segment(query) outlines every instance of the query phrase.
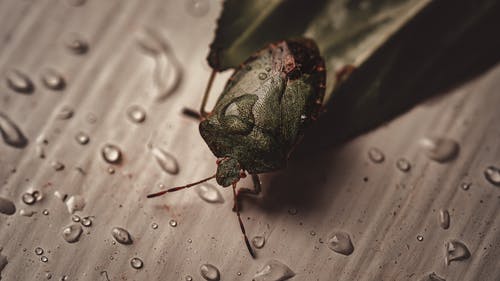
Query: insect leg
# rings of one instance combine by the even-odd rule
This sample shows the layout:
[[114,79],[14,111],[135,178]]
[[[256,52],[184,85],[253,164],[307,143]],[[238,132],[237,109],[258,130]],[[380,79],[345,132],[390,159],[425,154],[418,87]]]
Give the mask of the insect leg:
[[233,184],[233,193],[234,205],[233,209],[235,209],[241,230],[244,237],[244,241],[250,254],[253,257],[251,258],[255,258],[255,254],[251,246],[248,238],[246,234],[245,228],[242,221],[238,205],[238,196],[236,190],[236,184]]
[[260,194],[261,190],[261,183],[258,175],[256,174],[251,174],[253,183],[253,189],[247,188],[241,188],[237,191],[240,193],[251,195],[256,195]]

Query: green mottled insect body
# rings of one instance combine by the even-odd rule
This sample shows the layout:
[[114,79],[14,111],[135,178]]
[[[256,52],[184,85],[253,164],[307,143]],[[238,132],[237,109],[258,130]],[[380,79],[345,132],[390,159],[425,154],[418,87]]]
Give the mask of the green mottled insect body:
[[324,96],[325,74],[324,62],[314,42],[307,39],[280,41],[261,50],[251,57],[236,69],[226,85],[213,110],[200,124],[200,133],[214,154],[220,159],[216,179],[221,186],[228,186],[239,180],[239,170],[245,170],[252,174],[256,174],[273,171],[284,167],[291,151],[300,138],[305,127],[317,115]]

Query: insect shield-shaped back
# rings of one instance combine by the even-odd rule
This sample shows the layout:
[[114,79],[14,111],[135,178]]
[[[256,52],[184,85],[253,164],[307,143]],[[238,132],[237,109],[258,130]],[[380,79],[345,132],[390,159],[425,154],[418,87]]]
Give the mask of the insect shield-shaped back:
[[216,104],[214,109],[200,125],[200,133],[214,154],[220,158],[225,157],[237,160],[241,168],[253,174],[268,172],[282,168],[286,165],[287,158],[293,147],[298,141],[306,125],[317,115],[324,96],[325,74],[324,60],[320,56],[318,49],[314,41],[307,39],[298,39],[277,42],[259,51],[237,68],[227,83]]

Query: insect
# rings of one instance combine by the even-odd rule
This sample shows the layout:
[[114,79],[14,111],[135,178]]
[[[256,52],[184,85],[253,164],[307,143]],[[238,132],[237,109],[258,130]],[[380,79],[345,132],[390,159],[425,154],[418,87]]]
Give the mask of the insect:
[[[236,212],[245,243],[251,256],[255,258],[255,254],[249,242],[240,214],[238,197],[242,194],[259,194],[261,190],[259,174],[273,171],[284,168],[291,152],[300,139],[306,126],[318,116],[324,98],[326,74],[324,62],[314,41],[302,38],[277,42],[255,53],[237,68],[229,79],[211,112],[204,111],[215,74],[215,69],[211,75],[201,103],[199,132],[217,159],[217,169],[215,174],[199,181],[161,191],[147,196],[149,198],[191,187],[214,178],[221,187],[232,186],[234,202],[233,210]],[[246,172],[252,176],[254,188],[237,188],[237,184],[240,179],[246,177]]]

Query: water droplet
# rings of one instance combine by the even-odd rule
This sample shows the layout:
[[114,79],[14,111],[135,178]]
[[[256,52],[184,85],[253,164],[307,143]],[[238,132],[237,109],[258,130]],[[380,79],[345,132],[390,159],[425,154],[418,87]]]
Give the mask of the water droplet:
[[70,278],[66,275],[63,275],[60,280],[62,281],[66,281]]
[[496,186],[500,186],[500,169],[496,167],[492,166],[490,166],[484,171],[484,175],[487,180],[492,184]]
[[27,94],[32,93],[34,90],[34,86],[30,78],[25,74],[20,71],[15,69],[12,69],[7,71],[5,75],[8,87],[15,91],[15,92]]
[[83,217],[81,220],[81,224],[86,227],[90,227],[92,225],[92,221],[90,217]]
[[74,223],[75,224],[71,224],[63,228],[62,233],[62,235],[65,241],[69,243],[74,243],[78,241],[83,231],[82,227],[78,224]]
[[448,229],[450,225],[450,216],[448,211],[443,209],[442,208],[439,212],[439,222],[440,226],[444,229]]
[[52,168],[56,171],[60,171],[64,169],[65,168],[64,164],[56,160],[52,161],[51,164]]
[[112,167],[108,167],[107,172],[110,174],[114,174],[115,173],[115,169]]
[[121,160],[121,151],[117,146],[110,144],[106,144],[102,149],[102,151],[101,152],[103,157],[106,162],[113,164],[119,163]]
[[135,123],[141,123],[145,121],[146,117],[146,113],[145,109],[137,105],[131,105],[127,110],[127,115],[130,121],[134,122]]
[[284,281],[289,279],[295,276],[295,273],[287,266],[280,262],[276,260],[270,260],[261,268],[253,278],[252,281]]
[[433,160],[441,163],[449,161],[455,159],[459,152],[459,144],[454,140],[447,138],[431,137],[421,139],[420,144],[424,150],[427,157]]
[[49,215],[49,210],[48,209],[44,209],[42,212],[42,214],[46,216]]
[[209,264],[204,264],[200,266],[200,273],[202,277],[206,280],[211,281],[219,281],[220,279],[220,273],[218,269],[218,268],[213,265]]
[[135,257],[130,260],[130,262],[131,266],[135,269],[141,269],[143,266],[143,261],[139,258]]
[[152,223],[151,226],[152,229],[156,229],[160,226],[156,223]]
[[19,213],[21,216],[30,217],[34,215],[35,213],[34,211],[23,209],[21,209]]
[[185,281],[193,281],[193,277],[189,275],[188,274],[185,278]]
[[170,96],[179,86],[182,79],[182,70],[167,41],[159,32],[151,29],[145,29],[140,35],[138,42],[139,45],[146,54],[154,59],[155,63],[154,75],[153,79],[157,89],[156,100],[161,101]]
[[267,74],[263,72],[262,72],[258,74],[258,78],[261,80],[265,80],[267,78]]
[[446,265],[449,265],[451,261],[458,261],[467,259],[470,257],[470,253],[468,249],[465,244],[459,241],[455,240],[451,240],[445,243],[445,250],[446,254],[445,261]]
[[6,144],[14,147],[21,148],[25,147],[27,145],[28,141],[21,131],[13,121],[7,116],[0,112],[0,133],[3,139]]
[[86,203],[84,197],[80,195],[73,195],[66,201],[66,205],[69,213],[72,214],[77,211],[82,211],[85,206]]
[[197,192],[200,198],[207,202],[212,203],[224,203],[224,199],[218,189],[218,188],[211,184],[207,183],[203,183],[197,188]]
[[179,171],[179,167],[176,159],[170,154],[160,148],[155,147],[151,147],[151,152],[156,160],[158,164],[162,169],[164,171],[171,174],[177,174]]
[[82,132],[78,132],[75,137],[75,138],[79,144],[84,145],[89,144],[87,143],[91,140],[90,139],[87,134],[86,134]]
[[421,242],[424,240],[424,237],[421,235],[417,235],[417,239],[420,243]]
[[310,235],[313,236],[317,235],[316,234],[316,232],[314,231],[310,231]]
[[290,208],[289,210],[288,208],[288,213],[291,215],[296,215],[298,212],[299,211],[295,208]]
[[50,280],[52,278],[52,274],[50,272],[46,272],[45,276],[47,280]]
[[48,262],[48,258],[45,256],[41,256],[40,260],[45,263]]
[[71,107],[67,106],[62,106],[58,113],[56,114],[56,118],[62,120],[70,119],[73,115],[74,114],[74,110]]
[[11,200],[1,197],[0,198],[0,213],[8,215],[11,215],[15,213],[16,212],[16,208],[14,204]]
[[176,227],[178,225],[177,221],[172,219],[172,220],[169,221],[169,225],[172,227]]
[[134,242],[133,241],[130,234],[126,229],[119,227],[113,227],[111,231],[111,233],[113,237],[118,243],[125,244],[131,244]]
[[339,231],[331,234],[327,242],[328,247],[332,250],[340,254],[346,255],[350,255],[354,250],[354,246],[353,245],[349,234],[345,232]]
[[409,161],[403,158],[399,158],[401,159],[397,160],[396,166],[400,171],[407,172],[411,169],[411,165]]
[[80,216],[76,215],[73,215],[72,217],[72,221],[75,222],[80,222],[81,220]]
[[461,188],[464,190],[468,190],[470,188],[471,184],[472,183],[465,183],[465,182],[461,184]]
[[190,244],[192,243],[192,239],[190,238],[186,241]]
[[380,150],[376,148],[370,148],[368,151],[368,155],[370,160],[375,163],[380,163],[384,161],[385,160],[385,156],[384,153]]
[[42,255],[44,252],[44,250],[40,247],[36,247],[34,251],[36,255]]
[[271,71],[271,67],[270,66],[266,66],[265,69],[268,73],[269,72]]
[[207,14],[209,10],[210,6],[209,4],[210,4],[208,0],[187,0],[185,3],[185,7],[188,13],[195,17],[201,17]]
[[65,39],[64,41],[64,45],[73,53],[78,55],[85,54],[88,50],[89,46],[86,40],[82,39],[80,35],[76,33],[69,33]]
[[36,201],[35,195],[34,197],[32,193],[25,192],[24,194],[23,192],[22,199],[23,203],[28,204],[26,205],[31,205],[35,203]]
[[66,84],[65,80],[61,74],[54,69],[50,68],[49,68],[42,70],[41,78],[44,85],[48,88],[52,90],[61,90],[65,88]]
[[431,273],[426,275],[419,280],[421,281],[446,281],[445,279],[437,275],[437,274],[433,272]]
[[54,192],[54,196],[60,200],[64,202],[64,200],[65,202],[68,196],[66,193],[63,193],[57,190],[55,191]]
[[265,237],[261,236],[256,236],[252,238],[252,243],[254,247],[260,249],[264,247],[265,243]]

